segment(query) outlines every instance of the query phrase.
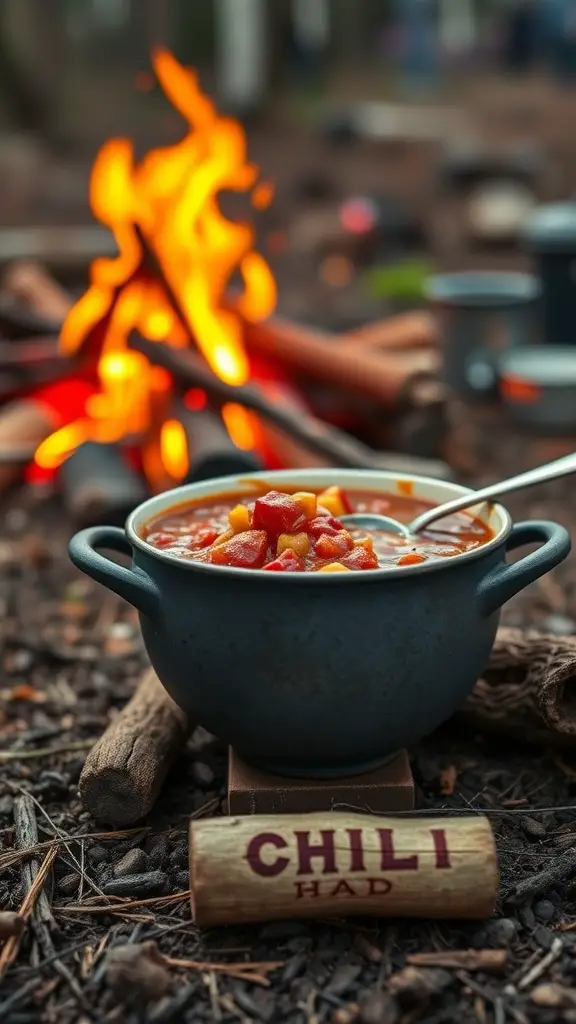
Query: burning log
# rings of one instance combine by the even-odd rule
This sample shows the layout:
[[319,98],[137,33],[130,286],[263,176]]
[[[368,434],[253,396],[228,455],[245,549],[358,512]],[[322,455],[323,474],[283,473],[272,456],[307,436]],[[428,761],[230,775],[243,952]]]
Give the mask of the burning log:
[[0,462],[0,491],[5,490],[18,480],[26,463],[35,449],[59,424],[49,408],[31,398],[15,400],[4,407],[0,412],[0,449],[4,457]]
[[492,915],[498,893],[499,875],[494,839],[489,820],[479,815],[457,819],[435,818],[407,820],[346,813],[325,812],[309,814],[251,816],[190,822],[190,871],[192,912],[198,927],[282,918],[364,914],[389,917],[400,916],[481,919]]
[[297,324],[276,318],[272,321],[245,324],[245,339],[248,350],[277,360],[291,370],[311,376],[345,390],[358,392],[386,406],[395,405],[411,376],[424,373],[434,374],[438,368],[438,353],[426,349],[400,353],[378,352],[371,346],[339,344],[319,332]]
[[10,267],[4,278],[3,285],[3,292],[17,303],[20,303],[40,316],[54,323],[58,323],[64,320],[72,305],[72,299],[68,294],[39,264],[32,262],[17,262]]
[[217,477],[258,471],[264,468],[254,452],[241,450],[232,440],[218,411],[209,408],[193,411],[184,406],[178,410],[178,418],[184,427],[188,439],[189,469],[184,482],[190,483]]
[[17,481],[25,464],[40,444],[54,431],[84,414],[87,401],[95,388],[84,379],[68,378],[36,389],[33,394],[9,403],[0,410],[0,492]]
[[30,337],[36,335],[57,335],[61,327],[61,320],[54,320],[16,302],[12,299],[0,296],[0,329],[13,340]]
[[230,385],[221,380],[196,356],[188,350],[177,350],[168,345],[159,345],[133,333],[130,339],[130,348],[143,354],[154,364],[162,367],[172,374],[182,387],[200,387],[217,403],[238,403],[264,417],[310,450],[321,455],[330,462],[343,467],[374,469],[387,469],[404,474],[420,474],[445,479],[450,476],[449,467],[443,462],[396,454],[374,452],[357,440],[309,415],[294,411],[286,406],[276,406],[252,385]]
[[117,444],[82,442],[61,466],[59,476],[65,506],[76,524],[83,527],[104,522],[122,526],[131,511],[150,495],[141,477],[129,466]]

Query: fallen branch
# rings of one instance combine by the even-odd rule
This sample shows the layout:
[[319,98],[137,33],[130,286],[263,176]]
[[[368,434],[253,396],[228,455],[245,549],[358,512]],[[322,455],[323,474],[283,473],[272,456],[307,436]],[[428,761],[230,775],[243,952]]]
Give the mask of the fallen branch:
[[79,782],[79,790],[83,803],[96,820],[120,826],[126,826],[142,819],[152,808],[171,764],[184,746],[193,726],[187,716],[172,700],[162,686],[153,670],[148,669],[133,696],[88,755]]

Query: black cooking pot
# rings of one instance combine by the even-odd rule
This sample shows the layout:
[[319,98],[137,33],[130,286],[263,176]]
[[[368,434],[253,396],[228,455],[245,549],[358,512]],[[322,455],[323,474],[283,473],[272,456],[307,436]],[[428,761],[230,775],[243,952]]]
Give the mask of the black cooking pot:
[[[318,491],[335,483],[352,490],[390,493],[398,487],[393,473],[352,470],[311,469],[255,474],[253,478],[229,477],[186,486],[151,498],[130,514],[125,531],[111,527],[96,527],[77,534],[70,542],[70,557],[78,567],[138,608],[143,636],[152,665],[171,696],[189,715],[235,748],[244,760],[278,775],[313,777],[348,775],[368,771],[433,730],[461,705],[488,662],[503,603],[568,556],[570,537],[564,527],[548,522],[513,523],[503,506],[483,506],[475,513],[489,524],[495,535],[487,544],[459,555],[412,566],[348,573],[276,573],[219,566],[182,559],[143,540],[143,527],[159,514],[188,500],[213,500],[223,493],[254,493],[253,479],[284,489]],[[414,495],[438,503],[468,492],[459,485],[418,477],[414,479]],[[542,546],[514,563],[506,564],[506,552],[534,542]],[[103,548],[132,556],[132,568],[123,567],[100,553]]]

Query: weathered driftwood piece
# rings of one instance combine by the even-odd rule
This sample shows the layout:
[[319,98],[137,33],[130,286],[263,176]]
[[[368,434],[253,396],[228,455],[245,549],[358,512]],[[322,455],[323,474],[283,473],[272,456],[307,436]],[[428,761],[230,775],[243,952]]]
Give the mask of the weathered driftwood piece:
[[152,808],[171,765],[182,748],[194,726],[183,711],[173,702],[162,686],[153,670],[148,669],[132,698],[110,725],[102,737],[88,754],[79,782],[81,800],[96,820],[118,828],[128,826],[142,819]]
[[313,917],[361,915],[483,919],[493,913],[500,877],[491,825],[485,817],[456,818],[398,819],[356,814],[319,813],[315,814],[227,817],[190,822],[190,875],[192,908],[195,922],[199,927],[290,917]]
[[475,726],[483,730],[496,731],[538,742],[568,745],[576,744],[576,636],[554,636],[532,633],[503,627],[499,629],[488,667],[459,714]]

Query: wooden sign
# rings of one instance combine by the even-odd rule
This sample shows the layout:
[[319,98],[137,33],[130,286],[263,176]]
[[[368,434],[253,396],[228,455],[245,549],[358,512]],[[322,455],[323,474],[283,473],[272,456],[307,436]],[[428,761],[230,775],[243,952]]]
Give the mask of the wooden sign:
[[483,816],[460,818],[437,817],[404,819],[341,813],[317,813],[313,814],[227,817],[190,822],[190,871],[192,912],[198,927],[291,917],[315,917],[357,915],[484,919],[492,914],[498,893],[499,875],[494,839],[489,821]]

